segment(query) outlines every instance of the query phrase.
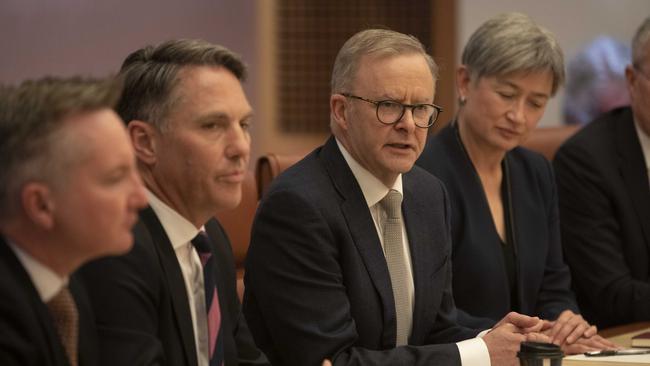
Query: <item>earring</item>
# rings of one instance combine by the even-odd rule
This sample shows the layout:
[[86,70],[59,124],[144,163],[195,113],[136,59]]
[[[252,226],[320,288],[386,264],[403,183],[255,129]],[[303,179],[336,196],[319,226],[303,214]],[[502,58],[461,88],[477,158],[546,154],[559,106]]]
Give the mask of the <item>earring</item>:
[[464,96],[460,96],[459,99],[459,104],[460,106],[464,106],[466,102],[466,97]]

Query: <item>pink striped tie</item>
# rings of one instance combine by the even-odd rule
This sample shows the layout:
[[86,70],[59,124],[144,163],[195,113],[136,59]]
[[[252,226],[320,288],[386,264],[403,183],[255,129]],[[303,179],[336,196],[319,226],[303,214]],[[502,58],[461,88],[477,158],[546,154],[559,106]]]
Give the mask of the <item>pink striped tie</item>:
[[210,366],[223,366],[224,362],[224,356],[223,341],[221,325],[221,315],[218,295],[216,283],[216,260],[212,256],[212,245],[209,238],[205,232],[200,231],[198,235],[191,241],[198,253],[203,267],[206,304],[208,325],[209,341],[209,352]]

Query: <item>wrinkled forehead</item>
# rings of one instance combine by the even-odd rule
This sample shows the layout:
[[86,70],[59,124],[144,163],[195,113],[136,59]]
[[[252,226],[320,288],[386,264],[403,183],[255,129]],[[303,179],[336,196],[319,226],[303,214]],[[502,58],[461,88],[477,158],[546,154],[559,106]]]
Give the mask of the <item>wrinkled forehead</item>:
[[359,59],[354,75],[352,77],[352,86],[361,86],[358,84],[371,80],[377,83],[390,83],[391,79],[403,77],[411,77],[428,81],[432,80],[435,85],[436,80],[435,76],[432,72],[425,57],[419,53],[415,52],[410,52],[406,53],[373,53],[365,55]]

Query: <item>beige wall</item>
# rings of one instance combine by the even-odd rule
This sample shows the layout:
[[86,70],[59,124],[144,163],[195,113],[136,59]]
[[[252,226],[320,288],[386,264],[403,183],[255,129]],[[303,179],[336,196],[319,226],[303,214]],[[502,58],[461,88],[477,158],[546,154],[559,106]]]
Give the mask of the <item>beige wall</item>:
[[[201,38],[224,45],[242,54],[249,66],[249,79],[244,85],[256,113],[253,135],[253,158],[268,151],[286,152],[307,150],[321,142],[324,136],[295,135],[288,137],[279,134],[268,122],[282,116],[274,116],[273,76],[272,19],[273,0],[122,0],[100,1],[66,0],[47,1],[37,0],[3,0],[0,4],[0,83],[11,83],[48,74],[61,75],[77,74],[103,76],[117,71],[122,60],[129,52],[146,44],[156,43],[172,38]],[[457,55],[450,55],[444,63],[452,65],[449,59],[458,59],[462,46],[471,33],[482,21],[497,13],[514,10],[525,12],[556,33],[565,50],[567,59],[573,56],[581,46],[599,34],[609,34],[628,43],[636,27],[646,15],[650,15],[650,0],[459,0],[456,7],[458,26]],[[556,124],[560,119],[561,91],[548,108],[542,124]],[[439,1],[441,12],[453,4],[453,0]],[[440,83],[439,88],[454,88],[448,80],[445,85]],[[451,105],[445,109],[451,113]]]
[[[118,71],[121,63],[127,54],[147,44],[155,44],[172,38],[200,38],[223,45],[241,54],[249,67],[249,77],[244,86],[254,108],[258,110],[259,74],[257,0],[119,0],[97,1],[71,0],[1,0],[0,5],[0,83],[15,83],[27,78],[34,78],[46,75],[81,75],[102,77]],[[258,124],[262,123],[263,116],[258,116]],[[253,127],[254,135],[257,127]]]

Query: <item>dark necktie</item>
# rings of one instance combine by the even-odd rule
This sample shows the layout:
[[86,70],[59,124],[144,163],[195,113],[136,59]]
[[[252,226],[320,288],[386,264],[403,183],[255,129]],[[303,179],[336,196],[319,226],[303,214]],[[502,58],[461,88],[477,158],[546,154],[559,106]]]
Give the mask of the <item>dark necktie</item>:
[[67,286],[61,289],[47,304],[56,328],[69,360],[70,366],[78,366],[77,358],[78,346],[79,320],[79,316],[76,304]]
[[211,245],[210,240],[205,232],[200,231],[194,239],[192,239],[192,243],[199,254],[203,268],[204,278],[204,285],[208,325],[209,341],[209,352],[210,366],[222,366],[224,358],[223,341],[221,325],[221,315],[216,283],[216,260],[212,256]]

